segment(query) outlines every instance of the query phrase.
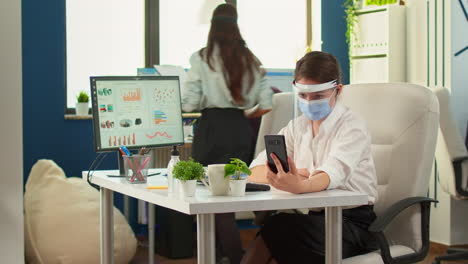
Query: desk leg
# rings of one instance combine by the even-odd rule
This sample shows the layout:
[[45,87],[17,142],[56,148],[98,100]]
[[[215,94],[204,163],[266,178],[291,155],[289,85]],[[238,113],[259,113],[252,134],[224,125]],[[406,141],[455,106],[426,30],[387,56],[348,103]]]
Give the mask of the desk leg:
[[214,214],[197,214],[197,240],[198,264],[215,264],[215,229]]
[[325,264],[337,264],[342,262],[342,211],[341,207],[328,207],[325,209],[326,217],[326,233]]
[[148,203],[148,221],[147,219],[148,225],[149,247],[148,249],[149,259],[148,257],[149,261],[150,264],[154,264],[154,258],[155,238],[155,205],[151,203]]
[[111,190],[101,187],[100,190],[100,200],[101,204],[100,217],[100,234],[101,260],[101,264],[114,264],[113,245],[114,240],[113,233],[113,229],[114,225],[113,220],[113,193]]
[[137,200],[138,206],[138,210],[137,208],[138,214],[138,224],[148,224],[148,220],[146,217],[147,213],[146,204],[147,204],[146,202],[141,200]]
[[124,215],[127,221],[129,222],[129,211],[130,207],[129,202],[129,197],[127,195],[123,195],[123,200],[124,204],[123,207]]

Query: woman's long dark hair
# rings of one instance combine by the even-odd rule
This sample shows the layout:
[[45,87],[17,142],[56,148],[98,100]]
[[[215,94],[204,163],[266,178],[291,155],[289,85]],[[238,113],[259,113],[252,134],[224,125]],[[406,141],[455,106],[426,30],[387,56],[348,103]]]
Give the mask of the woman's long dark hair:
[[214,10],[212,18],[210,31],[208,37],[207,47],[200,51],[201,58],[205,58],[210,68],[214,71],[212,58],[215,47],[218,47],[220,56],[222,61],[223,71],[227,86],[233,98],[238,105],[244,105],[244,100],[242,93],[242,82],[246,77],[249,85],[247,91],[252,88],[254,81],[254,71],[262,71],[260,67],[261,63],[251,51],[246,47],[246,43],[241,36],[237,22],[237,12],[234,6],[227,4],[221,4]]

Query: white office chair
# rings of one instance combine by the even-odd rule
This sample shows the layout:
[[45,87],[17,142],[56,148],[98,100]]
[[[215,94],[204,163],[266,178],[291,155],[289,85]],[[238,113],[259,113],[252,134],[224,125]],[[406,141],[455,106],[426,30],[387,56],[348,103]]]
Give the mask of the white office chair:
[[[429,249],[429,223],[430,203],[434,201],[425,197],[427,192],[434,158],[438,124],[438,101],[432,91],[422,86],[407,84],[355,84],[344,87],[341,101],[350,108],[364,117],[367,122],[372,138],[372,150],[377,172],[379,197],[375,207],[377,219],[369,228],[377,237],[381,250],[349,258],[342,262],[347,264],[414,263],[424,259]],[[258,145],[266,134],[277,132],[267,126],[272,121],[277,129],[285,126],[292,115],[292,93],[283,93],[280,100],[289,106],[282,109],[276,109],[269,115],[264,116],[257,143],[257,152],[262,150],[263,145]]]
[[291,93],[277,93],[273,95],[273,106],[271,111],[263,116],[262,117],[256,144],[256,147],[254,157],[257,157],[258,154],[265,149],[264,135],[273,134],[277,134],[281,129],[287,125],[290,120],[294,117],[293,113]]
[[[436,150],[436,159],[440,185],[444,191],[450,195],[455,199],[468,199],[468,153],[452,114],[450,106],[450,94],[447,88],[434,88],[435,93],[438,98],[440,105],[440,127]],[[468,251],[461,249],[449,249],[447,255],[436,257],[435,262],[437,264],[441,261],[458,260],[468,260]]]
[[434,157],[437,135],[439,111],[437,99],[430,89],[417,85],[393,83],[394,84],[358,84],[345,87],[343,94],[343,103],[364,117],[367,122],[372,138],[372,150],[378,178],[378,189],[379,197],[375,207],[377,219],[369,228],[377,237],[380,247],[380,252],[374,252],[346,259],[343,263],[350,264],[361,263],[413,263],[423,260],[429,250],[429,218],[430,204],[433,200],[426,198]]

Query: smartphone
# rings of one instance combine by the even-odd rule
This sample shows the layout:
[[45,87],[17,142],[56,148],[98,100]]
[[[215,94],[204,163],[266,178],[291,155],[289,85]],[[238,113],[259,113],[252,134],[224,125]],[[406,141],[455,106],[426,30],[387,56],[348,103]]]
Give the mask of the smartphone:
[[264,138],[265,140],[266,152],[268,160],[268,165],[273,172],[277,173],[278,171],[274,162],[270,155],[272,152],[276,155],[280,162],[285,172],[289,172],[289,168],[288,159],[286,148],[285,139],[283,135],[265,135]]

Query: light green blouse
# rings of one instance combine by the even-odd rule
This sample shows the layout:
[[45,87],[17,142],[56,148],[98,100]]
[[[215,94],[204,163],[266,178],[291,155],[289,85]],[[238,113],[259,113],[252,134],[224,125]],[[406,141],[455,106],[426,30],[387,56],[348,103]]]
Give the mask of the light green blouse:
[[248,81],[244,78],[242,90],[242,94],[246,103],[242,106],[237,105],[231,95],[225,81],[222,69],[220,56],[214,52],[213,57],[213,66],[216,71],[212,71],[207,63],[203,60],[198,51],[191,56],[190,61],[191,67],[188,73],[186,81],[182,91],[182,107],[185,112],[189,112],[193,111],[202,110],[206,108],[229,108],[248,109],[253,107],[258,104],[260,109],[272,109],[272,97],[273,93],[267,80],[260,72],[254,72],[254,81],[253,86],[247,93]]

